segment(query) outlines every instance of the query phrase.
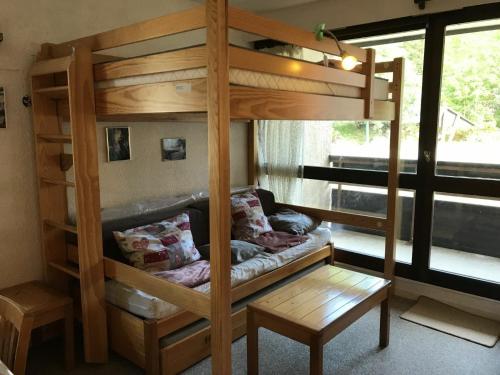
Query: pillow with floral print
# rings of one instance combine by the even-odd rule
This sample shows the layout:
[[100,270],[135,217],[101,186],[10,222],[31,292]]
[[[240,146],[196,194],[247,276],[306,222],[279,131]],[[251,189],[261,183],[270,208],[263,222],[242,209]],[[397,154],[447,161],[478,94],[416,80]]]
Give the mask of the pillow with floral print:
[[113,232],[115,238],[124,255],[133,266],[151,272],[163,271],[175,269],[191,263],[198,260],[201,256],[195,246],[190,228],[189,214],[183,213],[174,217],[166,219],[160,222],[134,228],[121,232],[117,231]]
[[258,237],[260,234],[272,231],[272,228],[269,223],[267,218],[264,213],[258,195],[254,190],[246,193],[236,194],[231,197],[232,230],[234,236],[236,240],[248,240]]

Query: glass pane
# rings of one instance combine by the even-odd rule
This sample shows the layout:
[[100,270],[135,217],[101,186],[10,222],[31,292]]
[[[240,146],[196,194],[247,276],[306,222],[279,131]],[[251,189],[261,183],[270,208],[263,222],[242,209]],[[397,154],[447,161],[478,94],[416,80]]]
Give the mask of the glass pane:
[[434,197],[434,208],[432,246],[430,260],[430,268],[447,272],[500,283],[500,200],[473,197],[469,196],[436,193]]
[[446,30],[438,135],[437,156],[437,174],[442,175],[500,179],[500,154],[497,149],[500,142],[500,83],[498,66],[500,59],[500,19],[449,26]]
[[[303,185],[303,195],[301,204],[305,206],[381,217],[385,217],[387,208],[387,189],[361,185],[334,183],[305,179]],[[345,225],[330,223],[326,225],[331,229],[335,246],[342,249],[383,258],[385,251],[385,232]],[[414,199],[414,191],[400,190],[398,206],[397,233],[396,259],[400,262],[411,263],[412,259],[413,225]]]
[[[404,94],[401,133],[401,171],[415,174],[418,154],[418,141],[422,84],[423,61],[425,30],[419,30],[411,32],[392,34],[375,37],[345,41],[363,47],[368,47],[376,49],[376,61],[390,61],[398,57],[405,57],[405,69]],[[388,163],[389,143],[389,123],[378,121],[337,121],[332,123],[331,135],[332,141],[330,156],[331,166],[335,167],[386,171]],[[390,79],[390,74],[378,74],[381,79]]]

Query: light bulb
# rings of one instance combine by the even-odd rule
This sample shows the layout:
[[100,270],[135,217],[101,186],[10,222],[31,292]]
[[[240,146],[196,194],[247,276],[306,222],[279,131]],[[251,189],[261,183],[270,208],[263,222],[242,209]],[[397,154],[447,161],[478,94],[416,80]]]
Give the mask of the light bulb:
[[349,71],[353,69],[356,66],[358,62],[357,58],[353,56],[346,53],[343,53],[341,57],[342,57],[342,60],[341,65],[343,69]]

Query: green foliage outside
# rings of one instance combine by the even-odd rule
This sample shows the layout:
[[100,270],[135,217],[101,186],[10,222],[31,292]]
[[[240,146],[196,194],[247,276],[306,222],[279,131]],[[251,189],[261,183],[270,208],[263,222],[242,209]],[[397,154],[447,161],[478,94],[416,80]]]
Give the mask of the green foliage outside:
[[[450,138],[445,140],[452,142],[471,141],[479,142],[492,137],[500,139],[500,81],[499,77],[500,47],[500,29],[464,34],[446,36],[441,95],[441,108],[447,107],[468,121],[460,121],[453,124],[454,128]],[[417,142],[419,126],[424,46],[424,39],[375,46],[377,53],[377,61],[386,61],[402,55],[406,60],[403,113],[402,140]],[[338,121],[333,123],[332,131],[333,143],[342,140],[360,144],[370,143],[375,138],[388,136],[389,123],[370,122],[368,133],[365,122],[342,122]],[[444,141],[446,129],[440,129],[440,136]]]

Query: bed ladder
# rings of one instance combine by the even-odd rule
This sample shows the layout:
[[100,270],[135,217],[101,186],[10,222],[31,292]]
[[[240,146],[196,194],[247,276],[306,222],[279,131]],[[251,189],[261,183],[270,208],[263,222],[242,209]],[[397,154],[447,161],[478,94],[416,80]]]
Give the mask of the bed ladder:
[[[107,338],[102,239],[100,211],[100,199],[94,99],[92,54],[88,48],[75,47],[70,55],[58,58],[50,58],[50,45],[45,45],[31,71],[33,115],[41,229],[42,252],[47,280],[52,286],[81,297],[81,308],[77,302],[75,311],[80,311],[83,328],[85,358],[87,362],[102,363],[107,361]],[[75,217],[70,223],[68,212],[68,201],[74,201]],[[67,244],[67,236],[77,236],[78,246]],[[69,132],[64,122],[69,121]]]

